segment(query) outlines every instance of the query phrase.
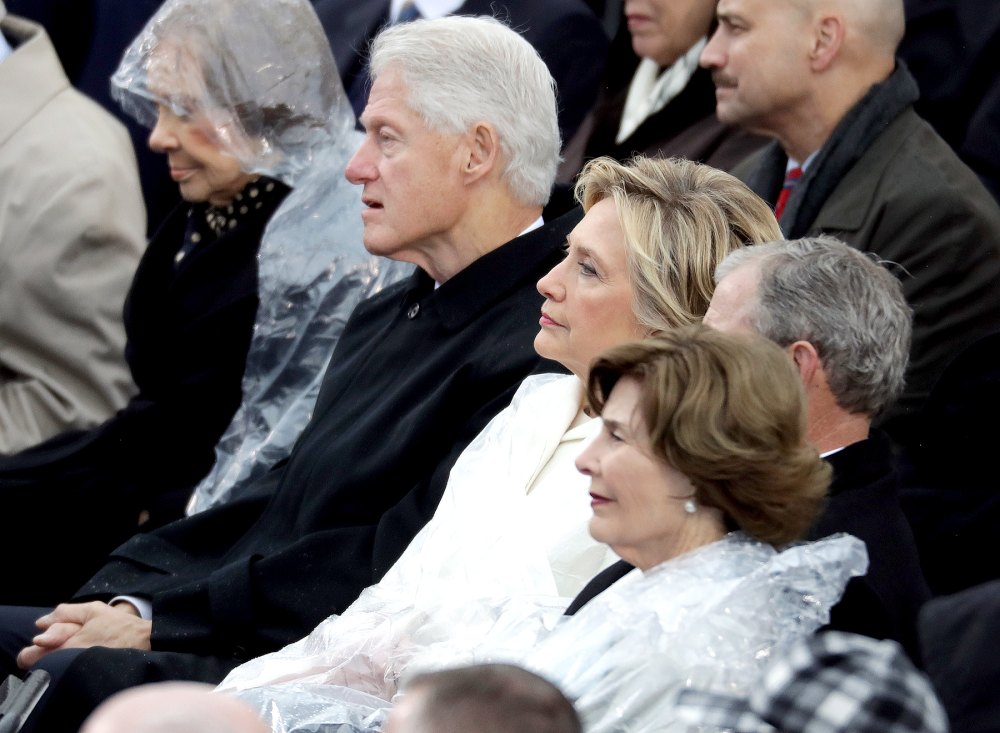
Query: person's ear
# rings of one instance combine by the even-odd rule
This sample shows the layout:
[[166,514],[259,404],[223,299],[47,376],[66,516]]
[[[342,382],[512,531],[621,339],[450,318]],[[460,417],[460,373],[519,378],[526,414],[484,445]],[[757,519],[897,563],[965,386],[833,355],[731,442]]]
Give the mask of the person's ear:
[[816,348],[810,343],[806,341],[797,341],[785,348],[791,358],[799,373],[802,384],[807,390],[813,383],[818,373],[823,368]]
[[468,151],[463,161],[463,168],[462,173],[468,183],[474,182],[487,176],[497,165],[500,153],[500,146],[499,137],[495,128],[491,124],[484,122],[477,122],[470,130],[468,134]]
[[845,32],[845,23],[842,17],[835,15],[821,16],[816,21],[813,29],[812,44],[809,55],[811,68],[814,72],[822,72],[827,70],[836,58],[843,44]]

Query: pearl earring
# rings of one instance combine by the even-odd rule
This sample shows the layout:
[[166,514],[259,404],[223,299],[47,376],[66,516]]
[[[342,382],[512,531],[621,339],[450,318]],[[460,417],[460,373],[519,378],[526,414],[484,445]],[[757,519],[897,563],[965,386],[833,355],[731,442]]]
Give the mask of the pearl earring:
[[695,501],[692,499],[688,499],[684,504],[684,510],[687,514],[691,515],[695,514],[697,509]]

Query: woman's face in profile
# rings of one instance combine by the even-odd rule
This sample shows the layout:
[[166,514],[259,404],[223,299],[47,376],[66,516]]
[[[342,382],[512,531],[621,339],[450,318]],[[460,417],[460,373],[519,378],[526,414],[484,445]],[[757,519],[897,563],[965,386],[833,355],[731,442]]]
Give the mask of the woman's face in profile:
[[149,89],[161,101],[157,106],[157,122],[149,137],[149,146],[152,150],[166,154],[171,177],[178,185],[183,199],[192,203],[207,202],[216,206],[227,206],[253,177],[242,170],[240,162],[226,148],[219,136],[218,123],[210,118],[200,106],[206,95],[197,91],[203,87],[200,71],[191,56],[173,44],[163,43],[155,51],[149,67]]
[[615,385],[604,406],[601,432],[577,458],[576,467],[591,478],[590,492],[593,515],[590,524],[590,533],[596,540],[606,543],[623,559],[644,570],[654,566],[678,554],[680,548],[685,547],[694,523],[693,515],[684,511],[684,503],[695,495],[694,486],[685,475],[654,455],[650,446],[648,432],[640,412],[641,383],[634,378],[623,378]]
[[542,356],[558,361],[583,380],[592,360],[610,347],[641,338],[645,335],[633,312],[633,290],[628,274],[624,236],[613,199],[605,199],[594,204],[568,237],[566,258],[538,282],[538,290],[545,298],[539,323],[541,328],[534,342],[536,351]]

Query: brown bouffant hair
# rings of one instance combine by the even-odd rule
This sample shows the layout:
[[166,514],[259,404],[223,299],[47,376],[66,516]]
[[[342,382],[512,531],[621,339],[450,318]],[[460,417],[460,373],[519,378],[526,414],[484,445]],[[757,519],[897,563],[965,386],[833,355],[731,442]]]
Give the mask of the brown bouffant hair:
[[613,348],[597,359],[591,369],[587,385],[589,405],[599,414],[617,381],[631,377],[641,383],[640,413],[647,428],[653,454],[687,476],[695,487],[697,502],[721,510],[730,529],[740,529],[756,539],[778,546],[803,537],[821,510],[830,481],[831,469],[805,440],[805,402],[799,377],[788,356],[776,345],[754,334],[724,334],[700,325],[676,329],[660,337]]

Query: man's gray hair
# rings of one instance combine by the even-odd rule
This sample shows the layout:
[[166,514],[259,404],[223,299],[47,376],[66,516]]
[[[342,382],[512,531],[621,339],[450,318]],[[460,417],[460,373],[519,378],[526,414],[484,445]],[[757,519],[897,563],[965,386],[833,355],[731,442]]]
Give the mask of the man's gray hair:
[[432,130],[450,134],[464,133],[476,122],[488,122],[497,129],[504,159],[503,177],[513,195],[526,204],[541,205],[547,203],[559,162],[560,141],[557,117],[555,82],[538,53],[526,40],[495,18],[451,16],[394,25],[381,32],[372,43],[369,64],[373,81],[389,67],[397,68],[409,90],[409,103]]
[[903,296],[900,282],[877,260],[830,236],[781,241],[735,250],[716,269],[716,283],[746,263],[759,269],[755,303],[749,304],[749,326],[762,335],[784,347],[800,340],[811,343],[819,354],[832,393],[841,409],[874,417],[890,406],[902,391],[910,346],[912,313]]

